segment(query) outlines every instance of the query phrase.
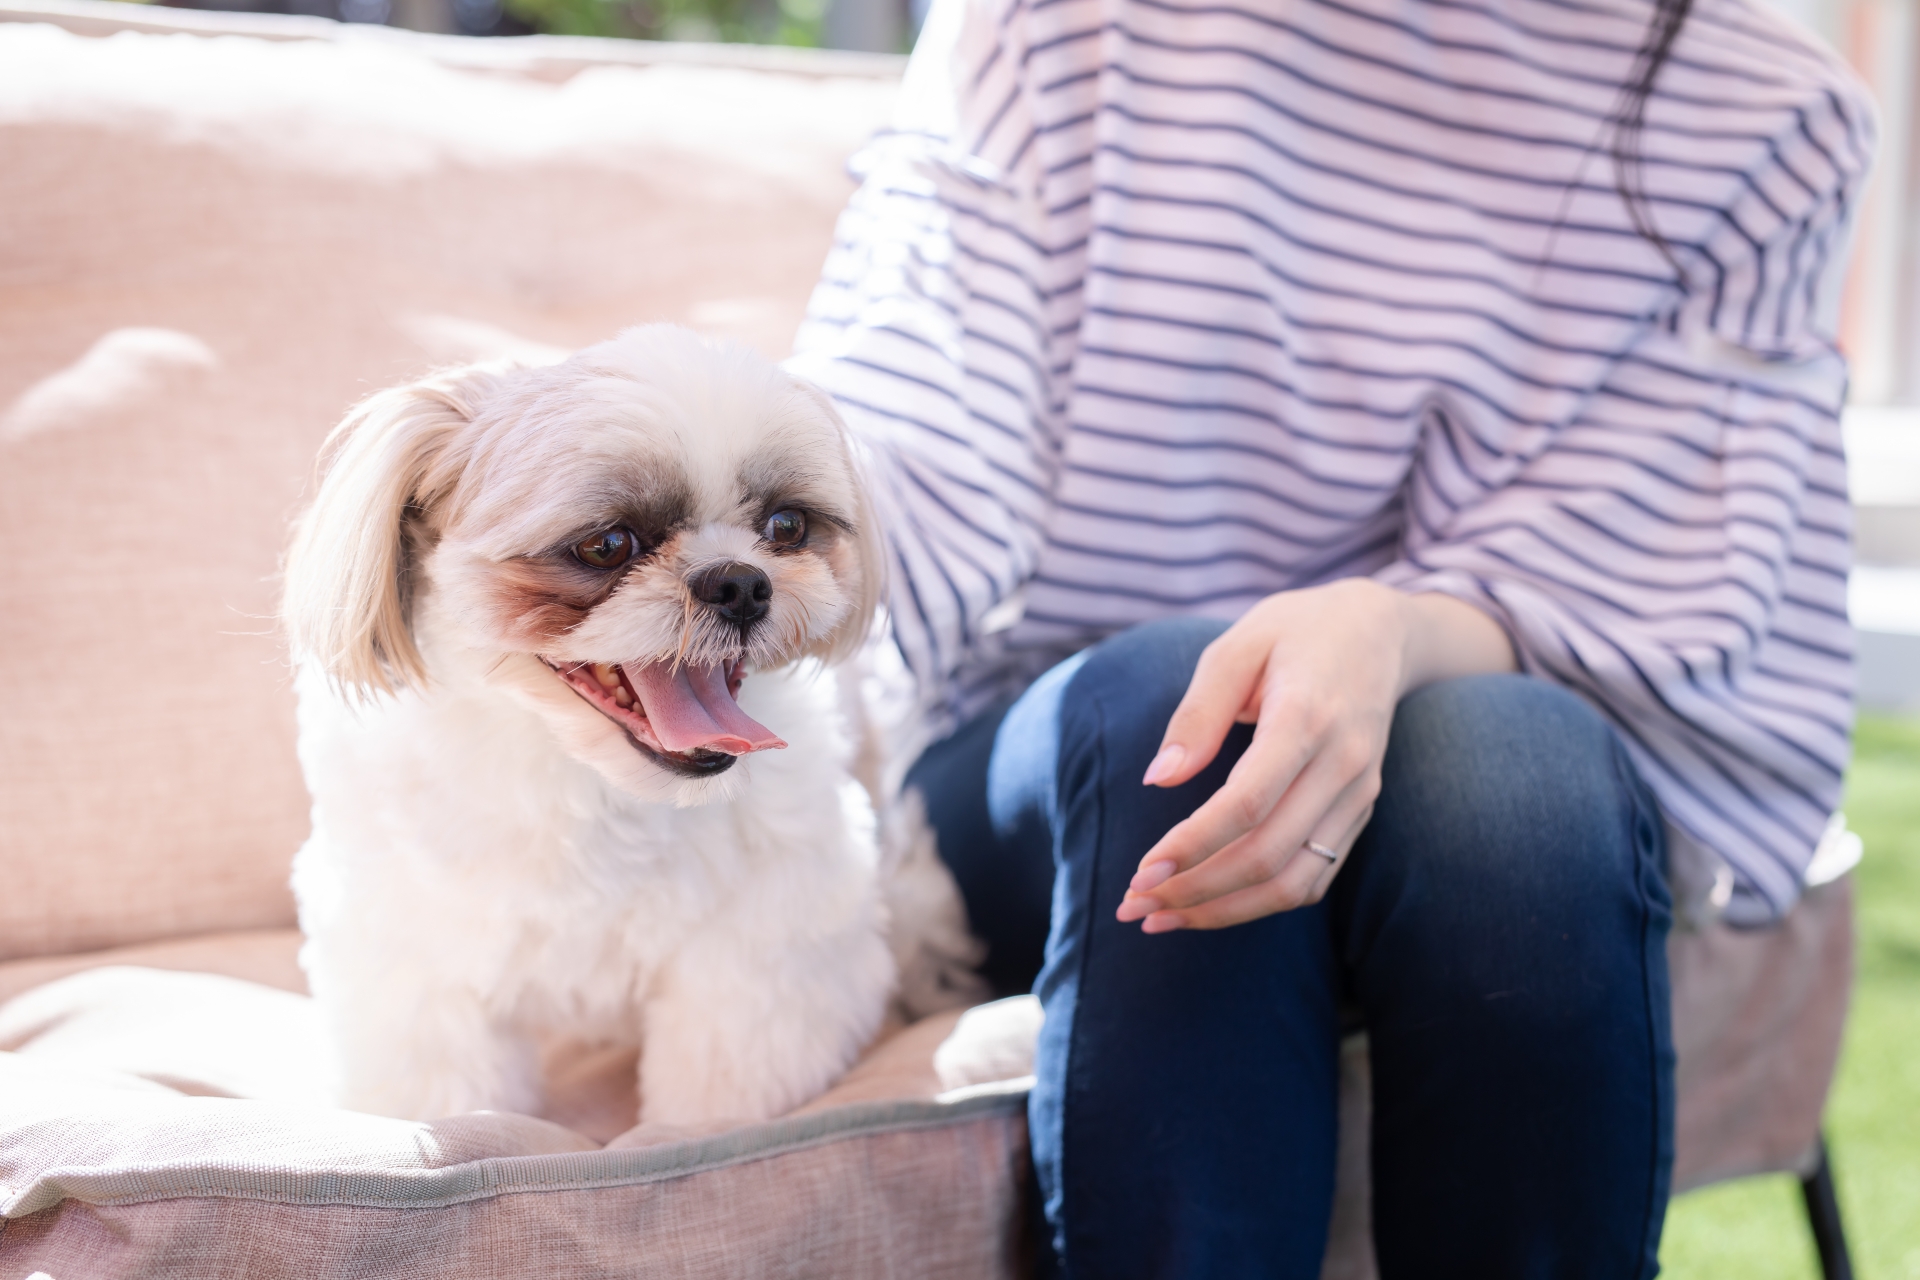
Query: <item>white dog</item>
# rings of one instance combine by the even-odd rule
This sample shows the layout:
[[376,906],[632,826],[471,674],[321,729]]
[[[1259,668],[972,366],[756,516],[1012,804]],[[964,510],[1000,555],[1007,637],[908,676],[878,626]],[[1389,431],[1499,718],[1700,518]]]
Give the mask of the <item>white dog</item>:
[[542,1099],[537,1047],[544,1037],[641,1047],[642,1119],[678,1123],[777,1116],[827,1087],[875,1033],[905,963],[919,1008],[966,999],[969,944],[953,887],[921,839],[881,857],[868,793],[850,772],[856,747],[829,664],[853,655],[870,632],[883,556],[846,432],[827,398],[744,349],[653,325],[543,368],[474,367],[373,396],[334,432],[317,500],[299,525],[287,566],[285,616],[300,664],[300,756],[314,800],[313,833],[294,865],[307,973],[339,1047],[345,1106],[420,1119],[486,1108],[538,1112]]

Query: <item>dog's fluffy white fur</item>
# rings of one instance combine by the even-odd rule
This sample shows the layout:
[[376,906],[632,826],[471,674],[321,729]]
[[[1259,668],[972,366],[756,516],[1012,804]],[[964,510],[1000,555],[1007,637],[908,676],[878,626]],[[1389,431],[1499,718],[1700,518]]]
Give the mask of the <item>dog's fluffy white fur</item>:
[[651,325],[547,367],[462,369],[375,396],[350,414],[329,443],[321,486],[289,552],[284,613],[299,665],[300,756],[314,800],[312,833],[293,876],[306,942],[301,958],[337,1043],[344,1106],[421,1119],[480,1109],[542,1110],[539,1046],[551,1038],[640,1047],[641,1119],[679,1124],[777,1116],[827,1087],[874,1035],[901,980],[914,1013],[976,994],[964,970],[972,948],[952,886],[907,810],[876,824],[872,793],[852,773],[865,731],[833,669],[868,638],[883,560],[851,444],[828,398],[742,348]]

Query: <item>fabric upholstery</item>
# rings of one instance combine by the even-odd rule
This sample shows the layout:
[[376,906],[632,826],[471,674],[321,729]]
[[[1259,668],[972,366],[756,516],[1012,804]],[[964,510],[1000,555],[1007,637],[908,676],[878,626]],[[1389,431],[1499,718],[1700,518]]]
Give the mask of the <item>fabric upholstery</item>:
[[103,950],[0,961],[0,1005],[21,993],[72,974],[107,966],[132,966],[221,975],[296,993],[306,993],[306,980],[296,961],[301,936],[295,928],[240,930],[178,938]]
[[306,997],[225,977],[122,966],[91,970],[35,988],[0,1009],[0,1263],[23,1274],[240,1276],[610,1274],[646,1276],[1004,1274],[1011,1268],[1024,1178],[1024,1082],[942,1093],[932,1060],[960,1015],[933,1017],[883,1041],[829,1093],[781,1121],[696,1131],[633,1124],[632,1056],[602,1058],[571,1080],[575,1092],[626,1098],[624,1131],[603,1143],[547,1118],[485,1112],[419,1124],[328,1108],[318,1023]]
[[615,1178],[535,1191],[511,1189],[441,1209],[292,1204],[265,1197],[241,1200],[207,1197],[100,1205],[76,1203],[9,1223],[0,1241],[0,1259],[17,1272],[96,1277],[190,1275],[203,1280],[277,1280],[281,1277],[454,1277],[547,1275],[575,1277],[953,1277],[960,1280],[1008,1273],[1010,1202],[1024,1137],[1018,1116],[995,1115],[942,1126],[877,1130],[833,1144],[803,1145],[715,1170],[646,1181]]
[[1854,973],[1853,883],[1850,877],[1811,889],[1778,928],[1760,933],[1715,929],[1678,936],[1670,949],[1677,1057],[1676,1192],[1747,1174],[1778,1169],[1810,1173],[1823,1107],[1836,1069]]

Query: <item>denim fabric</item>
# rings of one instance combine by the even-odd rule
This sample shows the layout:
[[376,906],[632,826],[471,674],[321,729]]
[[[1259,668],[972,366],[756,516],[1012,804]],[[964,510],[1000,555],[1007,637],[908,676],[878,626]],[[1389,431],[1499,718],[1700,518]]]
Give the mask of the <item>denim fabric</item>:
[[[1664,942],[1670,914],[1659,811],[1609,728],[1587,704],[1556,686],[1517,676],[1474,677],[1430,686],[1404,699],[1395,716],[1376,812],[1325,902],[1225,930],[1148,936],[1112,916],[1143,852],[1220,785],[1251,736],[1242,726],[1205,773],[1178,789],[1139,785],[1202,650],[1224,624],[1184,618],[1134,628],[1056,667],[1021,696],[928,751],[912,771],[1004,991],[1032,982],[1047,1010],[1030,1110],[1033,1148],[1058,1265],[1075,1280],[1124,1276],[1317,1277],[1331,1211],[1342,1006],[1365,1022],[1373,1066],[1374,1233],[1383,1278],[1651,1277],[1671,1169],[1672,1063]],[[1046,920],[1044,963],[1032,978]]]

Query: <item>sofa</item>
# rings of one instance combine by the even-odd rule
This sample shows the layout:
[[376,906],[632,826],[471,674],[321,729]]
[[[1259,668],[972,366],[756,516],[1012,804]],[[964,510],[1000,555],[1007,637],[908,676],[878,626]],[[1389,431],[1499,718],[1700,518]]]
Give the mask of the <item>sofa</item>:
[[[850,186],[845,160],[887,118],[901,62],[876,56],[541,38],[476,41],[284,18],[169,11],[80,0],[0,5],[0,800],[0,1276],[913,1276],[1018,1276],[1032,1252],[1020,1046],[952,1065],[956,1014],[897,1029],[824,1096],[768,1124],[690,1132],[635,1125],[631,1055],[559,1046],[547,1113],[401,1122],[326,1107],[318,1030],[299,969],[288,865],[307,828],[288,665],[273,619],[277,562],[324,432],[362,395],[444,363],[576,348],[639,321],[674,320],[784,356]],[[1748,935],[1705,924],[1673,940],[1680,1081],[1678,1185],[1811,1165],[1851,980],[1851,891],[1844,875],[1816,888],[1780,929]],[[1364,1036],[1346,1045],[1340,1193],[1326,1275],[1368,1277]],[[1029,1028],[1034,1011],[1016,1007],[972,1025]]]

